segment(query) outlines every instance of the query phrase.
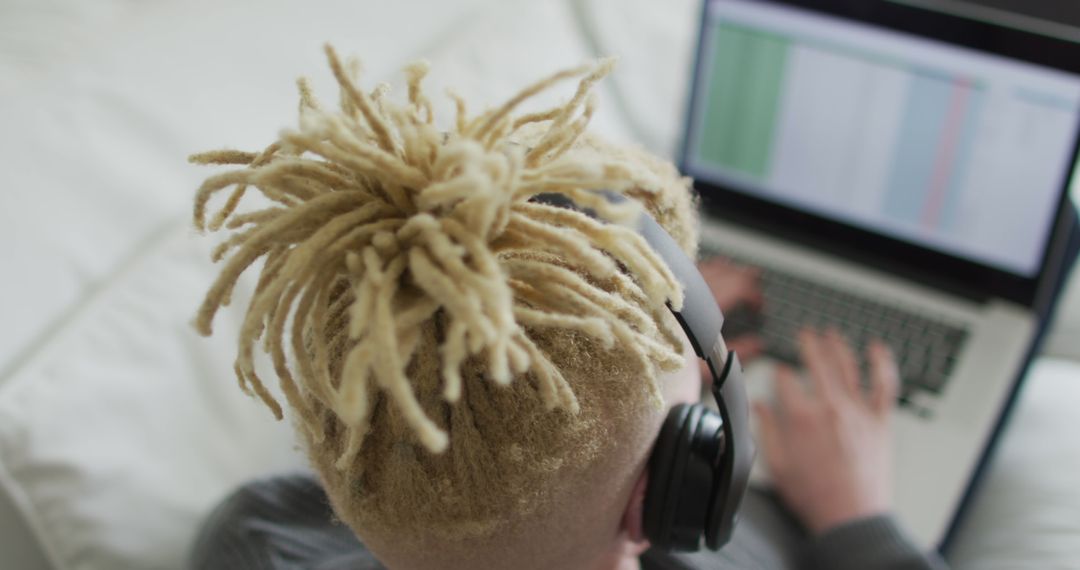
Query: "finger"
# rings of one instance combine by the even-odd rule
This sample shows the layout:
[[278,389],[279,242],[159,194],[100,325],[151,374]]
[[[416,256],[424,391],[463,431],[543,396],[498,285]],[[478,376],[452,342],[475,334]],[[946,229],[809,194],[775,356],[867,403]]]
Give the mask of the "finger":
[[826,335],[826,339],[835,367],[839,373],[839,377],[844,392],[853,398],[857,398],[862,402],[862,396],[860,384],[860,373],[857,358],[847,339],[842,335],[838,329],[830,328]]
[[892,351],[881,341],[873,340],[868,348],[868,357],[871,367],[871,403],[875,411],[880,415],[885,415],[891,413],[899,390],[899,372]]
[[721,257],[717,257],[699,263],[698,268],[706,280],[715,299],[722,310],[727,311],[740,304],[746,304],[756,308],[761,306],[763,298],[759,282],[760,270],[736,265]]
[[760,309],[764,301],[764,296],[761,287],[761,269],[750,267],[740,267],[740,276],[737,283],[738,287],[736,288],[738,300],[756,309]]
[[800,353],[803,361],[809,373],[814,391],[821,399],[830,399],[835,397],[837,392],[836,385],[836,378],[838,374],[833,364],[824,340],[818,333],[809,329],[803,329],[799,334]]
[[758,420],[760,442],[768,469],[775,479],[784,469],[785,459],[783,445],[783,438],[777,416],[768,404],[759,401],[753,403],[753,408]]
[[777,367],[775,379],[775,392],[782,417],[786,418],[790,416],[791,412],[799,409],[806,405],[807,401],[807,396],[805,391],[800,385],[795,373],[791,368],[782,365]]
[[723,281],[734,271],[734,267],[726,258],[720,257],[714,257],[698,262],[698,270],[709,283],[711,287],[715,287],[718,283]]
[[744,364],[761,355],[765,348],[763,339],[756,335],[743,335],[732,339],[727,344],[729,350],[737,353]]

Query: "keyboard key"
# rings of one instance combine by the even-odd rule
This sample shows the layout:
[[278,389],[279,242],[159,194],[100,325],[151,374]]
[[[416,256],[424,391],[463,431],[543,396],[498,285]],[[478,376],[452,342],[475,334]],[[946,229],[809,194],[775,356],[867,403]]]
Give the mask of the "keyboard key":
[[944,390],[959,353],[963,349],[968,337],[968,329],[886,301],[852,293],[832,285],[741,258],[727,256],[737,263],[758,266],[761,270],[760,280],[765,301],[762,315],[745,310],[730,311],[723,330],[726,336],[736,336],[754,331],[762,337],[767,355],[795,366],[800,362],[797,335],[799,330],[806,327],[820,328],[835,327],[846,336],[860,356],[860,367],[864,373],[869,369],[864,356],[866,347],[873,338],[881,340],[893,348],[901,373],[902,386],[898,405],[910,407],[919,417],[929,417],[932,413],[924,404],[911,404],[918,394],[937,395]]

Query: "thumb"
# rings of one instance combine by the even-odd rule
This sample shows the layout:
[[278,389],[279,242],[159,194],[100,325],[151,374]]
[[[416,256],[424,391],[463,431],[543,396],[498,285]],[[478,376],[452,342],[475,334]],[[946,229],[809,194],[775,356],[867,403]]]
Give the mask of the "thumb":
[[774,478],[778,477],[785,469],[785,460],[780,429],[776,414],[768,404],[759,401],[752,404],[759,423],[759,432],[760,442],[767,465]]

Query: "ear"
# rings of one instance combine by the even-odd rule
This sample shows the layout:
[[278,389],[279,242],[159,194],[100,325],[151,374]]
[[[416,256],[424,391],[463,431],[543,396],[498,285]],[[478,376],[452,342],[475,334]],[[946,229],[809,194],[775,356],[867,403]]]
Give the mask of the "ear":
[[647,545],[648,541],[644,531],[644,505],[648,479],[648,470],[644,469],[633,489],[621,522],[622,529],[633,543],[641,545]]

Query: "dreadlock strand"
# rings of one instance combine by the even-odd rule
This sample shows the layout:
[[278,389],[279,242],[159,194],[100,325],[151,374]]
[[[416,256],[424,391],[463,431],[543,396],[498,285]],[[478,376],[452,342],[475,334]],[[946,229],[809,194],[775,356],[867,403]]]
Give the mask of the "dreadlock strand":
[[[324,441],[325,433],[314,419],[314,412],[309,402],[302,396],[299,387],[288,366],[286,356],[279,342],[272,342],[267,351],[271,356],[272,363],[279,380],[279,385],[291,410],[299,415],[298,422],[303,429],[307,432],[314,442],[318,443]],[[275,329],[272,334],[280,336],[281,332]]]
[[214,216],[208,224],[208,228],[212,231],[218,231],[229,217],[235,211],[243,197],[248,187],[246,184],[238,184],[228,198],[225,205]]
[[[305,274],[304,269],[314,264],[314,255],[321,250],[347,227],[367,220],[379,212],[382,204],[371,202],[354,211],[334,217],[320,227],[315,227],[306,239],[289,251],[276,279],[267,282],[264,290],[257,290],[252,299],[252,304],[245,319],[245,327],[252,331],[259,318],[272,310],[271,306],[279,301],[281,293],[291,279]],[[266,251],[259,250],[259,258],[273,246],[266,246]],[[225,291],[226,296],[235,282],[235,278]],[[235,261],[240,256],[234,256],[228,263]],[[311,213],[328,213],[320,210],[315,210]],[[342,196],[342,194],[331,194],[326,197]],[[260,228],[260,233],[266,234],[265,228]],[[253,237],[247,241],[255,241],[257,237]],[[237,275],[244,270],[246,266],[238,271]]]
[[[536,311],[542,314],[548,315],[553,319],[539,324],[549,327],[556,326],[556,321],[572,330],[578,330],[600,341],[603,348],[608,349],[614,348],[614,341],[619,340],[626,340],[626,335],[616,338],[613,332],[615,325],[610,323],[605,326],[600,326],[596,321],[604,321],[605,314],[602,309],[591,304],[587,299],[565,291],[551,292],[552,288],[543,292],[541,298],[545,300],[540,303],[532,303],[538,307],[544,307],[545,311]],[[531,297],[526,294],[526,298],[535,299]]]
[[467,113],[467,105],[464,99],[457,92],[452,89],[446,89],[446,96],[454,103],[455,111],[455,133],[460,134],[464,134],[466,130],[469,120]]
[[591,65],[583,65],[578,67],[557,72],[530,85],[523,89],[499,108],[484,114],[477,118],[477,125],[474,130],[470,129],[469,135],[482,140],[485,134],[501,120],[508,115],[519,105],[526,100],[562,81],[579,76],[591,69]]
[[509,385],[513,378],[511,371],[508,351],[508,347],[510,343],[508,337],[504,335],[500,335],[491,341],[487,346],[487,354],[489,365],[489,372],[492,379],[496,384],[504,386]]
[[349,336],[354,339],[359,339],[371,325],[371,315],[375,305],[374,295],[376,282],[372,277],[366,275],[354,285],[354,297],[358,300],[350,306],[350,317]]
[[283,158],[259,170],[258,176],[255,180],[262,183],[273,183],[279,180],[289,180],[304,181],[310,184],[302,193],[292,194],[300,199],[309,199],[315,195],[321,194],[335,190],[347,190],[352,192],[371,193],[367,189],[357,185],[341,174],[330,169],[315,161],[301,158]]
[[375,356],[375,346],[370,343],[364,343],[352,349],[346,357],[342,370],[342,378],[348,378],[349,382],[343,382],[337,391],[335,403],[335,410],[345,423],[352,426],[360,425],[366,421],[369,413],[369,381]]
[[[513,305],[512,291],[506,283],[507,273],[500,267],[496,255],[473,233],[453,218],[444,218],[441,223],[442,230],[464,248],[472,264],[471,269],[483,279],[477,282],[478,287],[483,286],[486,291],[484,298],[491,309],[490,316],[498,330],[502,332],[497,338],[504,338],[505,333],[516,328],[512,315],[507,309]],[[512,350],[509,348],[500,348],[500,350]],[[491,284],[495,286],[484,286],[484,284]]]
[[440,349],[443,361],[442,374],[444,383],[443,396],[448,402],[456,402],[460,399],[462,381],[460,367],[466,356],[465,340],[467,332],[467,327],[461,320],[452,323],[446,333],[444,341]]
[[429,253],[420,247],[413,247],[409,253],[409,265],[414,280],[419,287],[436,300],[449,312],[453,319],[459,320],[466,324],[470,336],[481,340],[495,337],[496,333],[490,322],[482,317],[482,305],[477,293],[462,290],[457,283],[441,272]]
[[528,352],[520,341],[521,329],[519,326],[513,335],[507,351],[509,358],[511,369],[514,375],[519,375],[528,371],[531,365],[531,360]]
[[234,170],[212,176],[205,180],[196,193],[193,214],[193,221],[196,228],[200,231],[205,231],[206,227],[205,217],[207,204],[212,195],[223,189],[235,184],[246,183],[251,171],[241,170]]
[[[669,269],[640,234],[628,228],[598,222],[581,213],[563,208],[548,207],[537,205],[528,205],[523,208],[545,209],[544,214],[564,224],[572,224],[574,230],[585,235],[584,239],[612,255],[620,262],[626,265],[634,275],[640,275],[641,286],[651,300],[670,301],[677,311],[682,305],[681,288]],[[609,276],[614,272],[603,275]]]
[[310,286],[304,289],[293,314],[293,321],[289,339],[291,345],[294,361],[299,371],[300,377],[305,379],[305,385],[314,396],[329,408],[334,409],[336,399],[334,395],[335,390],[328,369],[317,367],[315,363],[314,346],[309,352],[305,337],[305,331],[311,322],[310,316],[322,289],[317,281],[314,286]]
[[548,410],[562,408],[576,415],[580,410],[580,405],[576,397],[559,370],[552,364],[548,358],[535,344],[531,339],[521,335],[519,339],[520,344],[528,353],[534,364],[532,371],[538,382],[538,390],[542,401]]
[[[287,260],[288,254],[287,247],[279,246],[272,249],[267,253],[254,290],[253,297],[261,295],[272,281],[278,278],[282,268]],[[291,297],[283,296],[281,302],[274,305],[265,317],[266,323],[271,323],[275,320],[277,310],[282,306],[291,307]],[[275,336],[268,334],[265,338],[264,347],[269,346],[269,342]]]
[[[210,222],[209,227],[210,231],[218,231],[222,225],[235,211],[246,192],[248,186],[245,184],[238,184],[228,199],[226,203]],[[275,142],[256,155],[252,156],[250,161],[242,162],[248,164],[250,168],[256,168],[268,162],[280,149],[280,145]]]
[[576,141],[583,135],[592,119],[595,112],[596,104],[596,98],[591,95],[586,102],[585,108],[581,117],[577,119],[568,126],[566,135],[557,143],[547,155],[549,160],[560,157],[572,148]]
[[534,290],[541,299],[547,297],[549,302],[565,300],[570,310],[583,311],[591,315],[618,315],[621,320],[629,320],[637,329],[649,334],[656,332],[656,325],[652,323],[649,315],[636,305],[596,287],[588,282],[576,273],[558,265],[541,261],[518,258],[509,264],[511,275],[521,283],[530,283],[529,288]]
[[[274,243],[282,240],[282,235],[291,232],[303,234],[312,231],[321,223],[334,216],[334,211],[345,206],[356,205],[358,197],[350,193],[328,193],[313,199],[300,207],[294,208],[269,223],[260,226],[243,242],[243,246],[227,261],[218,278],[208,292],[196,317],[196,328],[203,334],[208,336],[211,332],[210,324],[222,300],[229,294],[237,279],[253,262],[267,253]],[[359,206],[362,211],[377,210],[379,204],[370,203]]]
[[[503,300],[510,302],[504,295],[500,295],[502,288],[496,280],[500,275],[477,271],[475,267],[466,266],[464,259],[468,251],[465,246],[451,241],[447,234],[441,231],[441,224],[432,218],[427,218],[432,223],[421,230],[420,237],[432,254],[432,258],[439,264],[446,275],[458,282],[466,285],[475,290],[486,290],[487,295],[480,300]],[[479,261],[474,258],[473,263]]]
[[390,201],[403,211],[413,212],[412,196],[403,189],[407,186],[420,187],[427,183],[427,178],[422,169],[412,162],[408,162],[398,155],[389,153],[357,136],[355,132],[347,128],[342,121],[329,119],[325,122],[331,136],[332,148],[336,148],[339,156],[365,156],[375,168],[360,169],[360,171],[381,181],[381,187],[376,188],[389,197]]
[[412,110],[398,109],[392,109],[390,113],[401,126],[399,130],[403,159],[405,163],[415,165],[425,179],[432,180],[432,169],[430,147],[429,140],[436,130],[433,126],[420,123]]
[[593,86],[604,77],[609,74],[614,67],[615,62],[614,58],[607,58],[597,63],[592,69],[579,83],[578,88],[573,98],[560,111],[554,118],[546,133],[532,150],[527,154],[527,163],[531,165],[539,164],[547,150],[560,144],[566,139],[577,136],[573,131],[566,128],[570,118],[590,92]]
[[333,267],[329,267],[323,271],[322,277],[312,284],[310,289],[314,294],[314,303],[303,316],[306,325],[311,334],[309,353],[312,355],[312,362],[319,385],[324,387],[332,385],[332,376],[331,363],[334,356],[328,345],[328,326],[327,317],[334,289],[339,280],[339,275]]
[[430,64],[425,61],[420,61],[406,66],[404,70],[407,80],[408,96],[409,100],[413,107],[418,112],[422,110],[426,113],[425,123],[430,124],[434,121],[433,109],[430,101],[424,93],[421,86],[422,81],[426,77],[430,70]]
[[235,230],[246,225],[257,225],[266,223],[279,216],[285,213],[287,209],[275,206],[266,208],[259,210],[232,215],[224,226],[226,229]]
[[518,322],[523,326],[536,328],[545,327],[580,331],[587,335],[600,340],[605,348],[610,348],[614,346],[615,338],[612,332],[610,323],[602,318],[594,317],[581,317],[567,314],[549,313],[518,306],[513,308],[513,313]]
[[349,310],[355,299],[350,287],[349,279],[337,274],[337,279],[328,291],[332,300],[326,311],[326,326],[327,334],[333,337],[345,339],[350,338],[349,331]]
[[243,165],[250,164],[258,155],[257,153],[227,149],[223,149],[192,154],[188,156],[188,162],[193,164],[204,165]]
[[514,131],[513,123],[508,117],[504,117],[489,129],[481,141],[482,146],[486,151],[490,151],[500,144],[506,137],[510,133]]
[[226,240],[215,246],[211,253],[211,260],[216,263],[224,259],[230,251],[244,244],[260,229],[257,226],[241,232],[235,233]]
[[357,466],[356,458],[369,431],[369,421],[364,421],[354,426],[348,433],[345,448],[335,463],[335,468],[341,471],[351,470],[352,474],[358,481],[364,472],[362,466]]
[[419,327],[423,323],[429,321],[439,309],[439,304],[432,298],[416,295],[413,299],[402,303],[396,318],[398,323],[399,328],[407,329]]
[[523,115],[514,120],[512,130],[514,132],[528,124],[536,123],[553,120],[561,111],[562,107],[556,107],[544,111],[536,112]]
[[382,150],[389,153],[394,153],[396,148],[385,121],[372,111],[370,98],[356,87],[354,83],[344,70],[334,48],[328,44],[324,48],[331,69],[340,87],[350,100],[361,112],[374,132],[378,143]]
[[[422,444],[432,453],[439,453],[445,449],[448,443],[447,435],[423,411],[404,373],[404,362],[400,353],[397,334],[378,334],[369,337],[381,357],[374,360],[375,378],[394,401],[407,424],[411,426]],[[376,303],[373,315],[377,327],[382,330],[393,330],[393,316],[390,310],[390,297],[394,289],[393,284],[383,282],[377,294],[380,302]],[[403,271],[406,265],[402,262],[399,269]],[[386,275],[394,275],[388,271]]]
[[241,366],[237,368],[237,373],[246,377],[246,384],[250,386],[256,395],[271,411],[275,419],[280,421],[284,417],[282,409],[279,403],[267,389],[252,367],[246,369]]
[[544,246],[544,250],[564,254],[568,261],[579,263],[592,275],[603,278],[618,270],[613,261],[592,247],[577,228],[570,227],[558,228],[543,224],[517,213],[513,213],[507,231],[520,234],[537,246]]
[[677,352],[683,351],[683,339],[685,335],[678,321],[674,320],[669,309],[662,307],[653,310],[653,317],[660,334],[665,342]]
[[298,111],[302,114],[308,111],[319,111],[323,108],[311,89],[310,80],[306,77],[299,77],[296,81],[296,85],[299,97]]
[[487,181],[479,172],[469,171],[451,179],[434,183],[427,187],[417,200],[417,206],[421,211],[429,212],[451,201],[463,199],[474,195],[481,188],[486,185]]
[[338,125],[333,131],[335,137],[330,141],[291,131],[284,131],[281,135],[283,140],[293,146],[319,155],[327,160],[337,162],[356,172],[364,173],[385,182],[396,180],[398,185],[415,187],[422,186],[425,182],[423,175],[417,168],[403,163],[394,156],[373,145],[361,143],[342,126]]
[[389,84],[385,83],[379,83],[371,90],[370,97],[371,100],[380,113],[384,114],[386,113],[385,100],[385,96],[390,92],[391,88]]
[[[625,225],[635,221],[641,210],[637,204],[628,200],[621,204],[614,204],[604,196],[595,192],[583,191],[579,188],[565,191],[579,208],[594,210],[599,218],[608,221],[602,222],[581,211],[528,202],[515,206],[516,210],[539,222],[555,226],[569,226],[577,229],[591,238],[600,232],[607,231],[614,232],[618,235],[633,235],[638,233]],[[593,244],[592,247],[599,248],[599,244]]]
[[662,298],[671,305],[672,309],[676,311],[682,311],[684,301],[682,287],[666,264],[655,251],[648,244],[643,237],[638,235],[638,239],[624,245],[629,249],[626,253],[628,257],[642,260],[650,267],[641,271],[652,270],[642,278],[643,288],[648,294],[651,287],[653,291],[651,297],[656,298]]

